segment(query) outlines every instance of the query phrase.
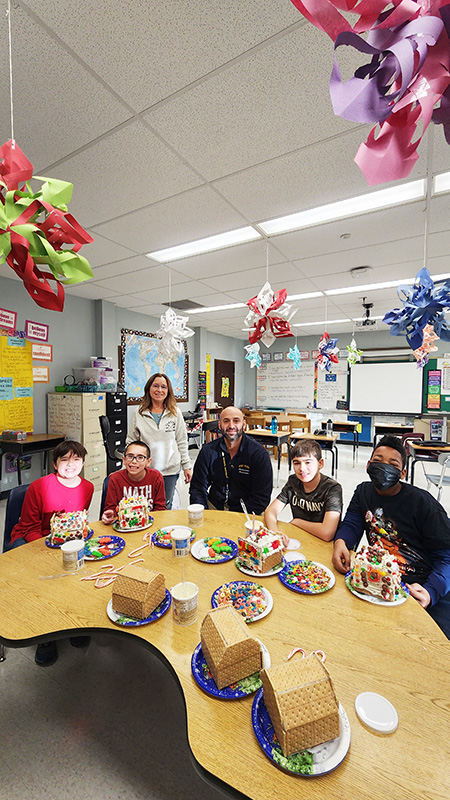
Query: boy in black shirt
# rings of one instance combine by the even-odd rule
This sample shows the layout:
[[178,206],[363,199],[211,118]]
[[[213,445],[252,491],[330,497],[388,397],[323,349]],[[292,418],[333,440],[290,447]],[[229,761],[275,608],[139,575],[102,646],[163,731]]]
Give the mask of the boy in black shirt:
[[277,531],[277,518],[284,507],[289,503],[293,515],[292,524],[312,534],[325,541],[332,541],[339,523],[342,510],[342,489],[341,485],[329,477],[322,475],[320,471],[324,465],[320,444],[316,440],[302,439],[293,447],[291,456],[295,475],[291,475],[278,496],[268,507],[264,514],[264,523],[270,530]]
[[444,508],[425,490],[400,482],[406,475],[406,455],[400,440],[393,436],[384,436],[374,449],[366,469],[372,481],[363,483],[356,488],[344,519],[335,537],[333,557],[333,566],[343,574],[350,569],[350,550],[355,549],[364,531],[371,545],[377,540],[398,560],[404,581],[409,585],[410,593],[430,614],[450,639],[450,522]]

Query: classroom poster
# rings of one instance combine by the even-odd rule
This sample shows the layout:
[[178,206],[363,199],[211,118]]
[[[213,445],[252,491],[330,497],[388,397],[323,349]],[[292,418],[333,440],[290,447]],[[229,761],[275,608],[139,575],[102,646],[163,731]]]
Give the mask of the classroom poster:
[[441,370],[429,370],[428,375],[427,400],[427,409],[434,409],[439,410],[441,403]]
[[31,343],[25,339],[9,336],[0,336],[0,431],[7,429],[17,429],[32,432],[33,428],[33,386],[32,353]]

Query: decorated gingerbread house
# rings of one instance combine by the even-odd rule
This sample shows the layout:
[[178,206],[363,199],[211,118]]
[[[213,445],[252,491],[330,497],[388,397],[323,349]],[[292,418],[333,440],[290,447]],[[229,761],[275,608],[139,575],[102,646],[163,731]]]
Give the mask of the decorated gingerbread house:
[[352,586],[359,592],[379,597],[385,601],[392,602],[396,599],[396,595],[401,585],[401,574],[397,560],[377,542],[370,546],[364,545],[356,552],[351,579]]
[[165,597],[165,579],[163,574],[138,566],[128,565],[119,574],[113,586],[112,597],[112,607],[115,612],[127,616],[138,619],[145,619],[158,607]]
[[261,676],[265,704],[284,755],[288,756],[339,736],[339,707],[330,677],[321,660],[314,652],[311,655],[288,662],[282,665],[261,670]]
[[147,497],[140,495],[135,497],[122,498],[119,503],[118,510],[118,518],[119,526],[122,530],[140,528],[147,526],[149,521],[149,514]]
[[201,642],[203,654],[217,687],[221,689],[241,679],[253,674],[261,669],[261,647],[259,642],[249,635],[246,624],[242,616],[231,606],[219,606],[206,615],[201,626]]
[[244,568],[249,569],[257,573],[265,573],[275,568],[282,563],[282,556],[283,548],[281,537],[264,528],[260,528],[249,534],[247,538],[242,537],[238,538],[238,546],[239,550],[238,557],[240,563]]
[[87,520],[87,510],[63,512],[55,512],[52,516],[50,522],[50,532],[47,538],[53,544],[61,544],[67,541],[84,538],[88,531]]

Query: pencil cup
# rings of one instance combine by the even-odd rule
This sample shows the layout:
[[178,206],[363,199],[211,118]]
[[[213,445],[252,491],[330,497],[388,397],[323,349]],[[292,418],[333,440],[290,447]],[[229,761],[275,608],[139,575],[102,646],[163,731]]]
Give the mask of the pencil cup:
[[192,527],[201,527],[204,523],[204,506],[200,504],[192,504],[187,506],[189,521],[189,525]]
[[63,543],[60,548],[62,553],[63,569],[69,571],[75,571],[81,569],[84,564],[84,547],[85,545],[84,540],[73,540]]
[[197,618],[198,586],[192,582],[182,582],[171,588],[172,599],[173,621],[180,626],[188,626],[195,622]]

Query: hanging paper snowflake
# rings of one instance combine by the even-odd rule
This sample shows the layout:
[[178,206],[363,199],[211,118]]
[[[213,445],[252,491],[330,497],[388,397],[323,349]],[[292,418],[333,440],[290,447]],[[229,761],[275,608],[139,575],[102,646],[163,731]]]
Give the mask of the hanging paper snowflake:
[[445,317],[444,312],[450,308],[450,279],[436,287],[427,268],[422,268],[416,276],[413,286],[407,285],[400,285],[396,291],[403,304],[403,308],[395,308],[385,314],[383,321],[390,326],[390,334],[395,336],[406,334],[406,339],[411,348],[415,350],[421,347],[424,339],[424,328],[428,323],[432,326],[437,337],[445,341],[450,341],[450,326]]
[[253,344],[260,340],[269,348],[277,338],[293,336],[289,322],[295,313],[297,309],[286,303],[287,289],[282,289],[275,293],[272,290],[270,285],[267,281],[258,294],[247,302],[249,310],[244,322],[249,333],[249,342]]
[[301,361],[300,352],[296,344],[295,346],[290,349],[287,355],[287,358],[293,361],[293,365],[295,370],[301,370]]
[[262,360],[260,354],[260,345],[257,343],[244,346],[244,348],[247,352],[245,359],[249,361],[252,369],[254,367],[259,368]]
[[324,332],[323,336],[319,342],[318,347],[319,352],[316,361],[319,367],[324,371],[331,372],[331,363],[338,363],[338,348],[336,345],[338,338],[331,339],[328,333]]
[[[67,205],[71,200],[73,185],[65,181],[33,176],[33,166],[15,142],[10,140],[0,147],[0,263],[6,262],[21,279],[27,291],[38,306],[49,310],[62,311],[64,304],[64,284],[75,284],[94,277],[90,265],[78,252],[84,244],[93,242],[93,238],[80,226],[72,215],[67,212]],[[34,193],[28,183],[31,179],[43,182],[41,189]],[[56,291],[51,287],[50,282],[56,283]]]
[[429,324],[425,326],[423,333],[423,341],[422,346],[414,351],[414,355],[417,361],[417,367],[422,368],[429,362],[429,353],[437,351],[438,347],[433,342],[439,338],[435,333],[432,325]]
[[347,345],[346,348],[348,352],[347,360],[349,365],[352,366],[361,360],[361,356],[363,351],[357,349],[356,342],[354,338],[352,338],[350,345]]
[[175,353],[179,354],[182,352],[184,340],[194,335],[194,331],[186,326],[189,319],[187,316],[180,316],[175,313],[172,308],[168,308],[164,314],[160,317],[160,327],[156,334],[160,341],[158,345],[158,351],[160,355],[168,358]]

